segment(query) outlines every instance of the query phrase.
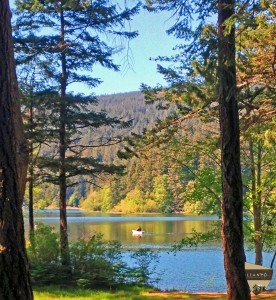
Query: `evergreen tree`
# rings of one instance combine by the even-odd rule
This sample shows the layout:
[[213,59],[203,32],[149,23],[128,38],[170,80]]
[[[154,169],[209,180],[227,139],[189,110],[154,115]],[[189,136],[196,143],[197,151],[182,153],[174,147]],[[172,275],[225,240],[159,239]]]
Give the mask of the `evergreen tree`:
[[45,130],[45,128],[49,127],[50,121],[50,117],[49,113],[51,112],[50,107],[49,95],[42,92],[45,88],[42,83],[36,80],[38,76],[35,63],[31,63],[25,68],[23,68],[22,73],[18,73],[19,86],[22,94],[21,105],[24,120],[26,137],[28,141],[29,149],[29,158],[27,182],[28,182],[28,193],[27,197],[29,200],[29,209],[30,241],[34,242],[34,215],[33,211],[34,201],[34,188],[38,183],[37,181],[39,177],[38,166],[38,159],[41,151],[42,145],[54,138],[53,137],[53,132]]
[[[181,70],[185,75],[189,74],[193,61],[199,50],[204,62],[208,58],[206,49],[208,49],[209,45],[202,45],[200,37],[207,27],[208,19],[216,14],[218,15],[218,36],[217,40],[218,66],[217,72],[218,76],[218,94],[220,114],[221,155],[222,177],[222,235],[223,241],[225,269],[229,299],[250,299],[250,295],[248,285],[245,277],[242,217],[243,208],[240,158],[239,125],[236,85],[235,42],[234,18],[236,1],[231,0],[207,1],[164,1],[147,1],[150,9],[173,11],[178,16],[176,24],[169,29],[168,33],[174,34],[176,37],[186,39],[189,44],[182,47],[188,54],[185,58],[186,60],[188,55],[188,63],[182,60]],[[177,84],[181,78],[178,73],[171,70],[158,68],[170,81],[172,87],[177,87]],[[198,25],[194,26],[191,21],[195,15],[198,19]],[[192,111],[189,107],[183,108],[187,111],[186,115]],[[248,9],[247,3],[236,2],[242,4]],[[200,83],[200,78],[195,78],[194,81]],[[180,97],[182,93],[178,91],[175,94]],[[209,103],[204,103],[201,109],[205,107]],[[184,87],[188,89],[187,83]]]
[[239,121],[236,85],[235,41],[235,30],[232,24],[230,28],[225,25],[233,16],[235,12],[235,1],[231,0],[223,0],[218,3],[219,7],[218,16],[218,32],[219,36],[218,55],[219,98],[220,112],[221,163],[222,171],[222,234],[223,244],[224,262],[227,284],[227,293],[229,299],[250,299],[250,293],[245,274],[244,263],[245,260],[243,230],[243,209],[242,186],[240,159]]
[[[266,207],[266,203],[273,203],[265,200],[273,198],[273,194],[270,185],[271,179],[267,178],[267,172],[257,172],[257,160],[257,155],[253,160],[248,159],[250,150],[247,144],[253,140],[258,141],[262,144],[272,132],[275,125],[273,120],[275,91],[275,68],[270,62],[274,60],[275,43],[272,37],[275,30],[275,6],[268,1],[256,2],[252,6],[238,2],[236,25],[238,38],[236,39],[237,51],[236,58],[237,64],[238,106],[240,111],[242,143],[242,170],[251,169],[251,186],[247,175],[244,171],[244,184],[247,183],[246,206],[253,213],[255,231],[254,238],[256,257],[255,262],[261,264],[263,242],[266,241],[269,248],[271,238],[266,233],[273,233],[271,226],[267,226],[273,216]],[[216,96],[217,84],[215,71],[217,63],[217,42],[215,26],[210,23],[203,27],[199,39],[193,43],[179,47],[180,53],[170,60],[179,63],[184,69],[186,65],[189,73],[180,73],[182,67],[171,69],[159,67],[160,71],[165,75],[171,85],[162,91],[156,90],[157,100],[161,96],[172,101],[179,101],[187,105],[192,110],[184,115],[178,114],[174,123],[195,115],[202,120],[209,122],[212,118],[216,118]],[[259,201],[254,200],[256,193],[251,192],[258,186],[254,182],[254,178],[258,173],[259,179],[258,190],[263,192],[258,194]],[[199,51],[195,52],[198,57],[183,51],[194,49],[197,44]],[[266,129],[262,130],[257,134],[256,130],[260,124],[267,124]],[[156,99],[152,94],[155,89],[147,89],[149,99]],[[266,156],[266,147],[261,146],[262,152],[261,156]],[[208,111],[204,108],[209,108],[208,103],[212,103],[212,109]],[[192,58],[192,64],[189,59],[183,60],[187,55]],[[229,20],[228,25],[234,22],[233,18]],[[273,170],[268,177],[273,178]],[[254,204],[255,209],[252,209],[252,200]],[[166,61],[168,57],[160,59]],[[266,182],[265,186],[259,182]],[[266,160],[267,166],[271,164]],[[249,204],[248,199],[252,199]]]
[[138,33],[124,31],[124,23],[131,20],[132,16],[138,12],[139,5],[119,11],[118,5],[106,0],[88,1],[76,1],[72,0],[54,1],[22,0],[16,2],[18,15],[16,21],[15,39],[18,65],[25,64],[34,59],[52,95],[51,99],[52,109],[52,130],[58,134],[56,156],[50,157],[44,157],[44,166],[51,170],[47,175],[49,181],[59,185],[60,211],[60,242],[62,257],[62,264],[69,265],[68,241],[66,209],[66,188],[75,183],[72,179],[78,175],[95,176],[102,172],[113,172],[119,170],[111,166],[106,166],[91,157],[82,157],[85,149],[118,142],[118,138],[104,137],[96,141],[91,141],[89,145],[81,145],[77,136],[82,128],[98,128],[104,126],[129,125],[116,118],[108,117],[104,111],[92,111],[90,106],[97,103],[95,97],[67,92],[69,85],[73,83],[86,83],[90,88],[100,83],[99,79],[91,77],[90,73],[96,63],[111,69],[117,70],[120,68],[112,62],[112,55],[116,49],[108,45],[105,39],[106,35],[129,39],[136,37]]

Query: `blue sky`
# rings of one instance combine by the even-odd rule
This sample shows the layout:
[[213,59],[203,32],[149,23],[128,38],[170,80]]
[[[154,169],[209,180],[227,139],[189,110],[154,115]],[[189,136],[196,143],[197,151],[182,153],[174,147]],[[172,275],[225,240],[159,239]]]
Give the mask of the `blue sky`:
[[[86,94],[90,94],[92,92],[98,95],[119,93],[139,90],[141,83],[144,83],[154,87],[157,83],[166,84],[162,76],[156,71],[157,62],[153,61],[150,61],[150,58],[155,58],[158,56],[168,56],[173,53],[172,48],[177,44],[177,40],[173,37],[167,35],[165,31],[169,28],[172,22],[168,14],[163,12],[158,14],[150,13],[143,9],[141,9],[140,13],[133,18],[133,21],[130,22],[131,30],[138,30],[139,36],[129,42],[129,52],[126,47],[121,53],[114,55],[114,62],[119,65],[121,65],[121,71],[115,72],[104,68],[100,66],[96,66],[92,73],[93,77],[101,79],[103,82],[97,87],[90,90],[85,86],[78,83],[69,87],[69,90]],[[14,5],[14,0],[9,1],[12,8]],[[126,62],[126,57],[129,57],[129,66]],[[134,1],[127,1],[133,4]],[[119,0],[122,4],[124,0]]]
[[[162,13],[158,14],[150,13],[144,10],[141,10],[140,14],[134,17],[134,19],[131,23],[131,30],[139,30],[139,36],[131,41],[129,45],[130,51],[129,57],[130,59],[130,68],[125,63],[125,58],[127,55],[127,49],[124,49],[120,54],[114,55],[114,61],[121,66],[121,71],[117,72],[111,71],[98,66],[93,70],[93,76],[99,78],[103,81],[98,87],[93,88],[92,92],[98,95],[118,93],[139,90],[141,83],[144,83],[153,86],[158,83],[165,84],[163,78],[156,70],[157,62],[153,61],[150,61],[150,57],[154,58],[158,56],[165,56],[173,53],[172,48],[177,44],[177,40],[173,37],[167,35],[165,31],[169,28],[171,21],[168,14]],[[89,91],[84,86],[80,87],[79,85],[72,88],[85,93]]]

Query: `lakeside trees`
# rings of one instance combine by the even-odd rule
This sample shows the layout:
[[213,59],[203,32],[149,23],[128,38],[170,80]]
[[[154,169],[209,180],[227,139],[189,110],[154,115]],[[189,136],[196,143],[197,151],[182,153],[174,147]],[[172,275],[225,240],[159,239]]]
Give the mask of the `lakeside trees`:
[[[242,33],[243,27],[255,28],[251,10],[258,15],[263,10],[269,9],[269,3],[255,3],[252,9],[251,4],[240,1],[218,1],[218,39],[212,39],[212,16],[216,10],[216,2],[207,3],[199,1],[195,3],[171,1],[147,1],[149,10],[166,10],[171,11],[178,16],[176,23],[167,32],[184,40],[183,44],[177,47],[181,53],[170,59],[161,57],[161,61],[177,62],[181,65],[172,69],[159,66],[159,71],[163,74],[170,84],[169,88],[160,88],[152,89],[145,87],[149,99],[169,98],[176,102],[183,102],[187,105],[183,113],[185,119],[187,115],[196,112],[191,105],[196,105],[201,98],[206,99],[205,95],[201,94],[199,89],[207,78],[206,74],[200,72],[200,66],[204,65],[216,69],[214,62],[218,62],[218,77],[217,90],[213,89],[219,98],[222,178],[222,235],[224,242],[224,251],[226,275],[230,299],[242,298],[250,299],[247,283],[245,281],[242,218],[243,207],[240,156],[239,129],[238,100],[236,77],[236,53],[235,48],[236,44],[234,27],[239,23]],[[260,228],[260,199],[256,201],[255,196],[253,205],[253,209],[256,214],[254,218],[255,228]],[[251,84],[248,90],[253,92],[249,101],[255,98],[254,93],[260,94],[259,90],[266,88],[267,84],[264,86],[260,85],[254,89]],[[256,251],[258,256],[260,245],[258,245],[260,238],[260,231],[254,238]],[[247,110],[249,102],[245,103],[242,100],[242,92],[240,91],[239,99]],[[193,26],[191,19],[195,14],[199,23]],[[203,111],[205,106],[209,106],[210,102],[203,102],[199,110]],[[216,54],[210,62],[210,52]],[[193,102],[189,102],[193,93],[200,98],[192,97]],[[207,42],[201,38],[208,33]],[[199,77],[194,71],[195,69],[199,70]],[[233,256],[231,252],[237,252],[238,256]],[[234,251],[234,246],[238,246],[238,251]],[[181,58],[182,53],[188,60]],[[240,56],[247,55],[241,51]]]
[[237,42],[237,66],[238,70],[237,75],[239,90],[239,98],[241,109],[241,143],[242,151],[241,155],[242,163],[250,170],[244,179],[247,189],[245,204],[249,211],[253,211],[254,225],[251,235],[255,246],[255,264],[262,264],[262,249],[271,242],[270,239],[275,233],[275,226],[273,226],[275,219],[275,196],[273,190],[273,183],[275,175],[275,165],[273,156],[275,155],[275,137],[273,133],[275,130],[275,100],[276,78],[274,61],[276,44],[275,43],[275,18],[276,6],[268,1],[263,1],[256,13],[255,18],[251,20],[251,25],[242,25],[238,27],[237,32],[238,37]]
[[[192,49],[189,59],[181,59],[180,73],[159,66],[159,70],[163,73],[170,83],[170,89],[149,89],[145,91],[148,99],[167,100],[159,106],[166,106],[170,100],[176,108],[175,113],[165,120],[158,122],[155,128],[144,132],[143,139],[137,141],[144,151],[138,161],[135,157],[129,162],[127,176],[120,180],[117,176],[112,183],[98,191],[91,190],[92,207],[105,211],[112,208],[142,211],[152,211],[156,210],[164,212],[181,211],[189,199],[196,199],[202,209],[220,214],[219,205],[222,191],[218,186],[220,178],[218,151],[217,107],[214,103],[219,93],[221,113],[227,112],[221,120],[222,142],[224,151],[230,144],[230,150],[225,157],[222,151],[224,197],[222,214],[226,224],[224,232],[232,240],[239,237],[239,246],[242,242],[242,213],[239,140],[237,97],[240,101],[243,135],[243,158],[244,166],[243,175],[247,177],[251,190],[247,198],[252,200],[253,204],[247,203],[248,209],[253,208],[254,218],[254,240],[257,253],[256,259],[260,264],[263,244],[271,230],[275,213],[268,210],[274,205],[271,193],[273,186],[273,154],[268,153],[273,145],[271,137],[273,133],[273,93],[275,86],[268,76],[259,76],[267,72],[272,50],[267,46],[269,55],[264,55],[267,66],[262,72],[253,54],[256,50],[254,44],[256,38],[252,38],[252,53],[246,53],[248,47],[240,48],[241,63],[238,70],[238,84],[244,81],[238,92],[236,91],[235,56],[235,42],[233,32],[233,5],[228,19],[220,24],[227,33],[219,36],[219,42],[213,25],[200,25],[195,33],[195,41],[191,45],[183,45],[184,53]],[[46,76],[38,79],[46,83],[42,93],[48,96],[48,110],[51,114],[51,122],[45,125],[51,136],[49,151],[44,153],[43,164],[47,181],[60,185],[61,237],[62,263],[67,266],[69,260],[66,215],[67,188],[75,185],[77,175],[83,175],[82,179],[95,184],[95,178],[101,173],[115,173],[121,169],[103,164],[103,156],[100,152],[94,157],[89,157],[88,150],[120,141],[122,137],[114,139],[110,135],[105,139],[101,136],[97,140],[92,131],[87,145],[81,138],[85,127],[97,128],[112,125],[128,126],[118,118],[109,117],[106,113],[92,110],[94,98],[68,93],[68,86],[72,81],[80,82],[84,80],[92,86],[98,82],[75,70],[83,68],[89,71],[93,64],[99,61],[108,67],[116,69],[111,60],[112,51],[96,40],[85,31],[90,24],[80,22],[88,19],[81,12],[87,8],[90,14],[90,4],[71,1],[66,4],[57,2],[19,1],[19,5],[26,14],[21,16],[17,25],[27,32],[26,36],[16,36],[19,62],[28,64],[30,59],[36,56],[38,69]],[[231,297],[247,297],[246,285],[243,269],[244,253],[240,246],[237,258],[237,266],[233,272],[237,275],[232,283],[232,273],[228,276],[230,284]],[[28,30],[38,30],[35,23],[29,24],[30,17],[36,18],[36,14],[43,16],[38,21],[57,30],[56,35],[48,36],[43,32],[34,37]],[[75,42],[80,38],[87,38],[92,44],[96,41],[96,50],[91,48],[81,49],[86,53],[79,63]],[[172,30],[178,37],[190,39],[193,35],[193,29],[186,30],[185,18]],[[228,205],[231,212],[237,205],[235,225],[237,230],[234,236],[229,230]],[[196,136],[196,125],[205,127],[202,135]],[[215,11],[213,1],[202,13]],[[98,53],[104,48],[103,56],[91,57],[91,51]],[[227,62],[225,68],[219,68],[220,80],[216,78],[217,63],[222,67]],[[252,86],[251,76],[263,80]],[[253,67],[256,72],[256,77],[246,74]],[[173,9],[179,8],[179,2],[170,1]],[[192,8],[183,6],[189,15],[195,12]],[[97,28],[98,24],[94,24],[96,31],[105,31],[108,27]],[[241,290],[235,287],[241,278],[243,283]],[[29,115],[32,124],[33,111],[30,105]],[[260,121],[267,121],[266,126],[259,126]],[[272,32],[265,28],[264,37]],[[217,47],[222,45],[222,52],[217,53]],[[229,172],[223,166],[234,167]],[[79,22],[70,23],[76,16]],[[251,32],[239,27],[250,36]],[[130,140],[131,146],[136,146],[134,141]],[[233,48],[226,47],[222,40]],[[38,89],[34,96],[38,99]],[[224,186],[232,183],[229,189]],[[252,66],[246,68],[248,61]],[[184,73],[184,82],[180,74]],[[76,28],[77,35],[72,34]],[[226,246],[228,252],[231,247]],[[249,165],[250,171],[246,170]]]
[[107,138],[102,137],[98,140],[93,140],[85,145],[79,143],[80,139],[75,135],[80,133],[80,129],[88,128],[93,129],[105,126],[128,126],[128,122],[124,122],[114,117],[110,117],[103,111],[95,111],[90,108],[97,103],[95,97],[72,93],[68,91],[69,84],[83,83],[90,87],[100,84],[99,78],[94,78],[87,72],[92,70],[93,66],[98,63],[107,68],[119,71],[119,67],[112,62],[113,52],[118,50],[108,44],[108,39],[103,38],[105,34],[119,38],[131,39],[137,36],[137,32],[125,31],[124,23],[131,20],[132,16],[138,12],[139,4],[131,8],[119,9],[117,4],[112,5],[109,1],[99,0],[94,2],[86,1],[35,1],[17,1],[18,16],[16,20],[15,44],[19,66],[35,61],[37,67],[41,72],[39,80],[47,83],[48,99],[51,103],[51,124],[49,129],[54,133],[54,142],[57,154],[49,158],[44,156],[43,167],[49,170],[46,175],[46,180],[59,185],[60,225],[60,241],[62,256],[62,264],[69,265],[68,241],[66,209],[66,190],[68,186],[75,184],[74,179],[77,175],[90,175],[89,181],[93,183],[93,177],[104,172],[119,172],[118,167],[104,165],[95,158],[83,156],[85,149],[117,143],[120,139],[116,137]]
[[[249,287],[246,280],[244,263],[245,259],[243,240],[242,213],[243,213],[242,190],[240,159],[239,128],[239,123],[236,86],[235,47],[235,32],[233,23],[229,23],[235,12],[235,1],[218,1],[218,41],[217,45],[218,59],[218,68],[217,72],[218,80],[217,91],[219,102],[220,137],[221,153],[222,187],[222,198],[221,202],[222,214],[222,232],[225,272],[226,275],[228,299],[250,299]],[[189,46],[184,46],[192,58],[196,56],[196,48],[191,40],[197,41],[206,26],[206,20],[215,10],[215,2],[211,2],[207,5],[203,2],[199,1],[192,3],[177,3],[177,1],[171,1],[165,3],[157,1],[157,9],[165,9],[176,12],[179,17],[176,24],[169,31],[179,37],[189,41]],[[193,30],[190,20],[193,14],[198,14],[201,21],[197,27]],[[176,84],[172,80],[172,87]],[[201,53],[206,49],[200,49]],[[148,2],[152,5],[151,1]]]
[[[171,102],[179,102],[189,107],[191,111],[183,112],[184,116],[180,116],[178,120],[184,119],[196,113],[199,118],[207,120],[214,117],[216,112],[216,91],[218,87],[215,72],[218,58],[217,51],[218,47],[215,27],[211,17],[215,7],[215,2],[210,3],[205,10],[197,11],[197,4],[188,6],[169,0],[170,5],[158,0],[155,7],[151,9],[169,10],[173,11],[184,6],[186,14],[198,13],[201,21],[198,26],[192,27],[188,17],[183,17],[178,13],[179,17],[175,26],[169,28],[168,33],[187,41],[176,48],[181,52],[170,58],[158,58],[165,63],[168,61],[173,62],[176,66],[172,68],[165,68],[159,65],[159,70],[169,82],[169,87],[162,90],[146,88],[146,92],[150,99],[171,99]],[[236,1],[236,13],[225,22],[225,30],[229,33],[232,25],[236,22],[237,34],[236,44],[238,50],[235,57],[238,66],[237,81],[237,98],[242,127],[242,140],[245,141],[248,137],[248,133],[254,134],[250,126],[260,126],[260,119],[267,123],[262,133],[271,136],[269,128],[274,128],[275,124],[273,117],[275,113],[273,95],[275,91],[275,66],[269,62],[274,62],[275,44],[268,42],[268,34],[271,38],[275,32],[275,6],[268,1],[256,2],[252,7],[250,3]],[[261,259],[260,252],[262,241],[269,239],[265,232],[273,233],[273,225],[275,201],[270,185],[273,180],[274,167],[269,165],[259,178],[258,189],[254,183],[254,176],[247,176],[246,170],[251,164],[251,175],[258,169],[258,160],[260,169],[260,157],[266,157],[265,150],[258,159],[251,156],[251,163],[248,164],[249,149],[243,142],[242,156],[243,164],[244,187],[243,191],[246,196],[246,207],[250,212],[253,201],[252,213],[254,220],[255,228],[254,239],[256,255],[256,262],[260,263]],[[255,137],[262,145],[265,139],[265,135],[255,133]],[[271,205],[271,214],[268,213],[267,204]],[[273,150],[274,143],[268,142],[269,138],[267,142]],[[264,62],[259,61],[258,57],[264,57]],[[256,194],[260,195],[256,201]],[[247,200],[251,198],[251,205]],[[253,198],[250,195],[253,189]],[[265,214],[260,216],[262,210]],[[268,218],[268,223],[263,219]],[[190,43],[191,38],[195,40]],[[206,19],[203,18],[206,12]],[[261,33],[262,38],[258,38]],[[155,92],[155,97],[151,96]],[[265,179],[269,173],[269,178]],[[253,186],[249,186],[252,182]]]
[[27,161],[26,150],[26,142],[23,133],[23,125],[20,110],[18,86],[16,77],[11,27],[11,15],[9,6],[9,2],[5,0],[0,2],[0,54],[1,58],[0,65],[0,117],[1,121],[0,126],[0,275],[1,279],[0,284],[0,298],[14,300],[18,299],[27,300],[33,299],[28,260],[26,255],[22,209],[22,199],[25,186]]

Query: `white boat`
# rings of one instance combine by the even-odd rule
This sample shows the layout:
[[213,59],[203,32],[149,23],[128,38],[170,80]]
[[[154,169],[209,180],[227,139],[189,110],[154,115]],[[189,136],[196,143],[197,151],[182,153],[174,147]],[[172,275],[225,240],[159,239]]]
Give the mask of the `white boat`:
[[135,236],[140,236],[144,234],[145,232],[146,231],[142,231],[132,230],[132,235]]

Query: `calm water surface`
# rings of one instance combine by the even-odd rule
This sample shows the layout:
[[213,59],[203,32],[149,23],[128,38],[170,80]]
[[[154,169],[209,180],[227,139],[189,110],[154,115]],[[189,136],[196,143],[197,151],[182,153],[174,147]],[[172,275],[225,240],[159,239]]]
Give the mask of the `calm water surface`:
[[[214,216],[201,216],[197,217],[193,216],[177,215],[162,215],[158,214],[136,215],[105,214],[99,213],[85,213],[79,210],[68,210],[68,230],[70,239],[75,240],[81,237],[89,237],[99,232],[103,234],[105,240],[119,240],[125,246],[131,247],[144,244],[156,248],[165,247],[170,245],[174,242],[192,233],[193,229],[199,232],[205,232],[211,229],[214,224],[218,222],[218,218]],[[55,210],[40,211],[35,213],[35,222],[41,222],[54,227],[58,232],[59,228],[59,212]],[[132,236],[132,229],[136,229],[139,224],[145,232],[144,236],[138,239]],[[27,220],[25,220],[26,229],[28,232]]]
[[[226,289],[223,265],[223,258],[221,248],[220,241],[214,244],[195,248],[188,248],[176,254],[170,252],[171,245],[176,242],[192,233],[193,229],[199,232],[206,232],[220,221],[216,216],[190,216],[181,214],[173,215],[148,214],[130,215],[91,213],[85,213],[79,210],[68,210],[68,228],[70,240],[75,240],[81,237],[88,237],[100,232],[104,235],[104,240],[118,240],[126,249],[141,248],[159,249],[160,259],[156,269],[157,275],[153,274],[153,278],[157,276],[160,280],[155,286],[161,289],[166,290],[174,289],[193,292],[200,291],[225,291]],[[58,232],[59,228],[59,212],[55,209],[35,212],[35,222],[41,222],[54,227]],[[146,233],[141,237],[133,237],[131,231],[137,227],[139,224]],[[272,253],[264,253],[264,265],[269,267],[272,257]],[[247,262],[254,262],[254,253],[251,251],[246,251]],[[276,289],[275,274],[268,288],[271,289]],[[125,260],[131,264],[130,253],[126,252],[124,256]],[[28,232],[28,222],[27,215],[25,220],[26,228],[26,232]]]

